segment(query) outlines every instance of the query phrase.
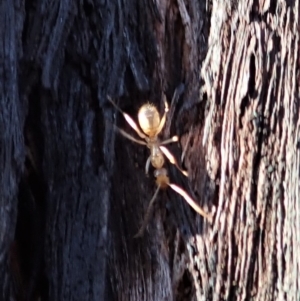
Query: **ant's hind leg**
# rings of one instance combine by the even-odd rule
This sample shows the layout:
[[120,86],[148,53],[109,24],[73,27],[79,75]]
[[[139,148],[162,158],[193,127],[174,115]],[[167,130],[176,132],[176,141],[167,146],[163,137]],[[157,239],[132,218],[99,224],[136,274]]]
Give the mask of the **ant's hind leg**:
[[191,139],[191,135],[193,131],[193,127],[189,132],[188,137],[183,150],[181,157],[181,163],[183,163],[185,156],[185,155],[187,151],[187,149]]
[[166,98],[165,94],[164,97],[165,110],[164,114],[161,120],[158,129],[157,127],[157,131],[156,134],[158,135],[160,133],[164,126],[166,121],[166,116],[169,110],[169,108]]
[[127,113],[123,112],[111,98],[110,96],[107,96],[108,99],[113,105],[123,116],[127,122],[132,128],[142,139],[146,139],[148,137],[143,133],[142,133],[135,122]]
[[179,98],[182,94],[184,91],[185,87],[183,83],[181,83],[175,90],[171,101],[170,108],[168,114],[168,119],[165,124],[165,129],[164,133],[168,136],[170,132],[170,129],[171,123],[173,119],[176,107],[176,104]]
[[114,129],[120,133],[121,135],[134,142],[142,145],[147,145],[147,143],[145,141],[137,139],[132,136],[123,130],[114,125]]

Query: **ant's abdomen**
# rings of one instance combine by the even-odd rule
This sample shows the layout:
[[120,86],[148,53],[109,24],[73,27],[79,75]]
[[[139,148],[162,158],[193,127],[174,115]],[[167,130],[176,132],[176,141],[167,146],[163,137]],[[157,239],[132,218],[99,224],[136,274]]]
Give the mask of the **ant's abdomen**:
[[140,109],[138,113],[138,116],[139,124],[144,133],[150,137],[154,137],[160,124],[160,117],[158,112],[155,106],[151,104],[148,103],[143,105]]

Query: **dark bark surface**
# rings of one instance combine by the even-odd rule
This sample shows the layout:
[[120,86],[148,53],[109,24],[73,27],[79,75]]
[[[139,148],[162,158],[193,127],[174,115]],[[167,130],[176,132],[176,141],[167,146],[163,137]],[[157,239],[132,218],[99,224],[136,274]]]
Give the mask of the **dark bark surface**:
[[8,0],[1,4],[0,13],[1,26],[0,31],[1,41],[0,62],[1,60],[0,75],[0,111],[0,192],[0,272],[1,294],[4,300],[9,300],[11,279],[9,271],[9,251],[13,257],[14,249],[12,244],[14,237],[14,231],[17,219],[18,189],[25,154],[23,132],[24,114],[20,100],[18,86],[18,72],[19,46],[20,42],[18,38],[21,34],[22,29],[21,25],[23,16],[16,11]]
[[[227,300],[298,300],[300,295],[299,226],[300,219],[299,180],[299,4],[295,1],[280,2],[254,1],[150,1],[144,0],[122,1],[65,0],[13,1],[3,0],[0,6],[0,161],[0,282],[1,300]],[[159,192],[149,224],[142,238],[133,238],[142,223],[143,217],[156,188],[152,168],[148,177],[143,170],[150,151],[145,147],[134,144],[114,132],[113,124],[134,135],[128,124],[107,100],[108,94],[135,120],[140,106],[149,100],[163,112],[163,93],[171,106],[161,138],[179,135],[181,141],[169,147],[177,159],[185,152],[184,166],[189,172],[188,180],[170,164],[166,164],[171,182],[180,186],[214,217],[212,225],[194,212],[180,196],[170,189]],[[177,100],[171,103],[173,94],[177,87],[183,88]]]

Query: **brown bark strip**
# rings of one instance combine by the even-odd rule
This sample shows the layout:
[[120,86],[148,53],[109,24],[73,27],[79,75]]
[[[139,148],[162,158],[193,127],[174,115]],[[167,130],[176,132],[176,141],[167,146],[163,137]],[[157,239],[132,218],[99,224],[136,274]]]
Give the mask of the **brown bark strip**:
[[[297,300],[298,273],[295,267],[299,267],[299,259],[291,255],[299,249],[299,242],[295,228],[299,221],[299,179],[299,150],[297,149],[299,125],[299,92],[296,82],[299,41],[299,34],[296,26],[299,15],[299,5],[295,3],[293,8],[281,3],[276,15],[268,11],[269,4],[265,3],[256,8],[252,3],[248,5],[238,4],[239,11],[234,11],[230,17],[226,15],[226,4],[219,3],[213,13],[212,20],[221,16],[223,21],[228,18],[220,27],[216,26],[210,37],[210,47],[202,72],[205,83],[204,89],[210,101],[210,106],[204,128],[204,143],[208,144],[207,161],[212,162],[220,157],[220,183],[218,204],[215,218],[215,230],[218,234],[217,247],[217,273],[213,300],[235,296],[235,300],[245,300],[251,296],[258,300]],[[248,20],[249,13],[254,10],[254,15],[265,13],[266,18]],[[218,35],[226,39],[225,32],[229,32],[227,43],[221,44]],[[220,156],[210,156],[216,152],[212,148],[219,148]],[[285,270],[287,266],[293,267],[293,272]],[[220,145],[215,137],[220,133]],[[218,126],[222,118],[222,128]],[[290,183],[288,188],[285,183]]]

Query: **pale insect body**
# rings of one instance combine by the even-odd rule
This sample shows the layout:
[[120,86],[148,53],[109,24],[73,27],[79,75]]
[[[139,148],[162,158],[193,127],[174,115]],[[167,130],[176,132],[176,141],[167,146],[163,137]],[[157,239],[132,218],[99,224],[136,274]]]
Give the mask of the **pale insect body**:
[[157,136],[158,131],[160,123],[161,122],[159,114],[156,107],[152,104],[151,103],[147,103],[142,106],[139,110],[138,114],[138,118],[139,124],[144,133],[150,137],[154,137]]
[[179,167],[175,158],[164,145],[178,141],[178,137],[174,136],[171,138],[163,141],[159,141],[158,136],[165,124],[166,120],[166,116],[169,109],[166,99],[164,99],[165,107],[165,111],[163,116],[161,119],[157,109],[154,105],[149,103],[145,104],[139,109],[138,116],[139,125],[142,130],[142,132],[132,118],[118,107],[108,95],[109,101],[114,105],[117,110],[121,112],[125,119],[128,123],[144,141],[135,138],[121,129],[115,127],[122,135],[136,143],[147,146],[150,150],[150,155],[146,162],[145,171],[148,175],[150,164],[155,168],[154,175],[156,179],[157,188],[150,202],[146,212],[143,224],[135,237],[142,236],[149,219],[150,211],[160,189],[171,188],[183,197],[194,210],[206,218],[211,221],[210,216],[204,212],[194,200],[181,188],[175,184],[171,184],[166,169],[163,168],[165,161],[164,156],[182,172],[186,176],[188,176],[187,172],[183,170]]
[[[148,137],[146,139],[148,148],[150,149],[150,155],[149,159],[153,167],[157,169],[162,167],[164,164],[164,158],[162,153],[159,147],[159,141],[157,136],[160,132],[163,126],[165,121],[163,120],[161,121],[159,114],[156,108],[153,104],[147,103],[140,108],[138,114],[138,119],[140,126],[143,131]],[[146,173],[148,173],[149,166],[146,162]],[[168,108],[166,105],[165,112],[167,112]],[[164,123],[162,125],[160,129],[161,122]]]

